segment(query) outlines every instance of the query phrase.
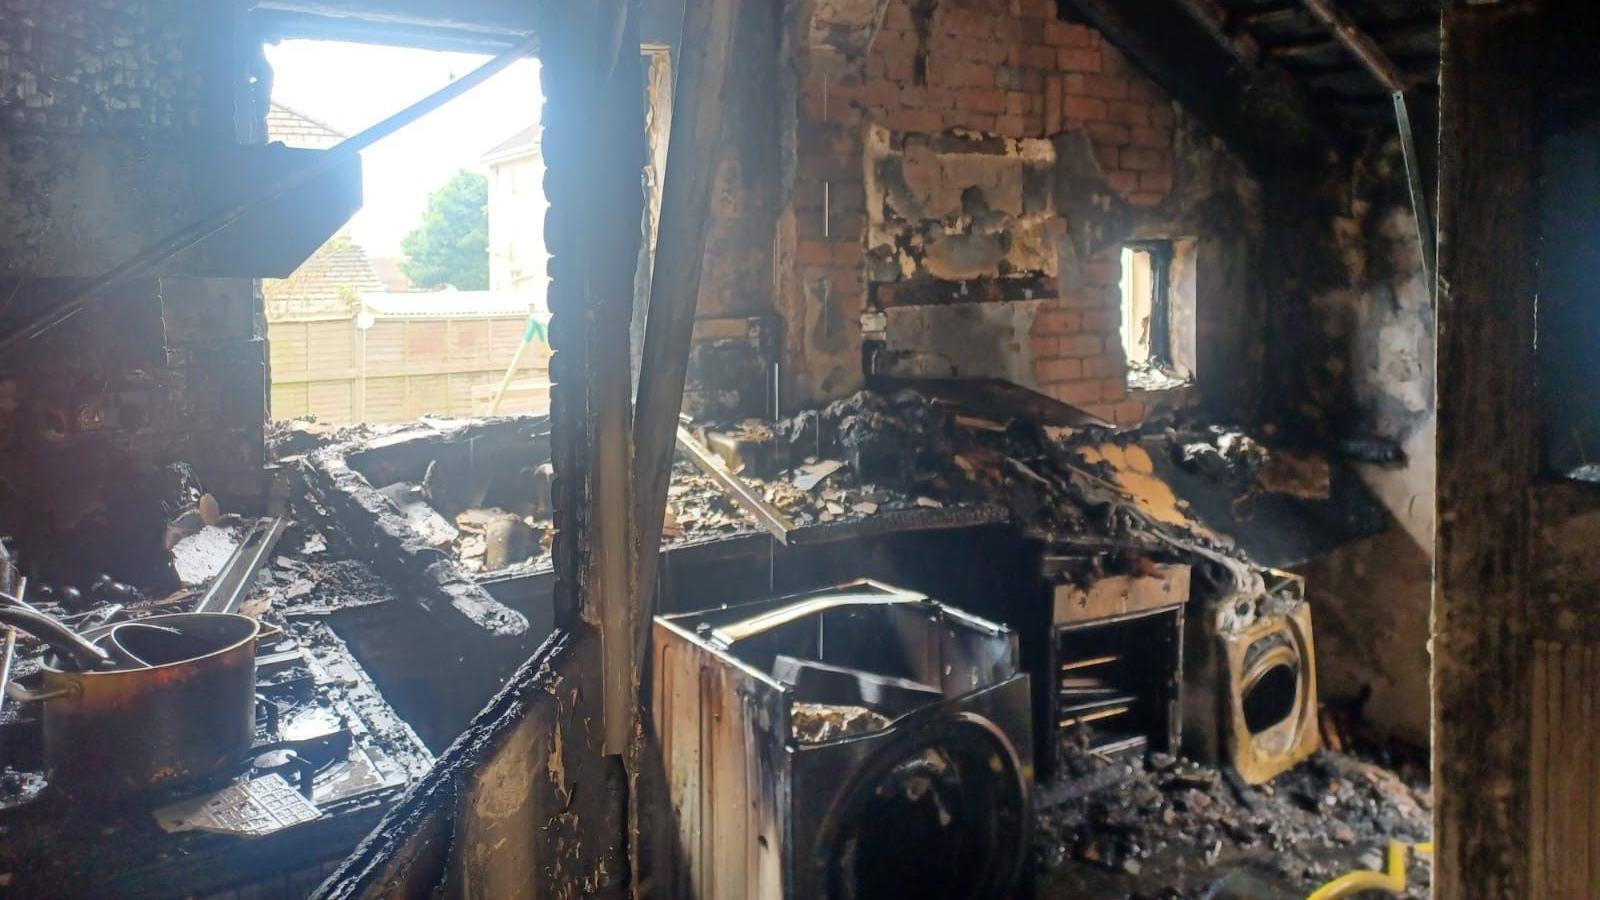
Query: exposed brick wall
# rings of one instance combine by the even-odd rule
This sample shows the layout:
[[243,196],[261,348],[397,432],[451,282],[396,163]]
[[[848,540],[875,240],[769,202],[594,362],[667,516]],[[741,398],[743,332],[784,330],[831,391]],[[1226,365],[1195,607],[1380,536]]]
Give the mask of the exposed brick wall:
[[1035,373],[1039,389],[1062,401],[1085,409],[1117,424],[1136,424],[1145,414],[1145,404],[1127,392],[1126,367],[1120,340],[1120,294],[1118,283],[1121,268],[1112,252],[1094,256],[1083,266],[1081,284],[1074,290],[1061,292],[1036,317],[1030,337]]
[[91,3],[78,0],[8,0],[0,10],[0,121],[13,126],[78,130],[231,130],[231,81],[216,77],[215,62],[233,51],[232,3],[186,0],[122,0]]
[[[801,85],[794,194],[795,270],[805,312],[790,328],[803,327],[804,370],[814,380],[801,388],[820,398],[835,396],[859,384],[859,318],[867,303],[862,261],[865,222],[862,161],[864,124],[872,121],[897,132],[930,133],[963,128],[1013,138],[1041,138],[1075,130],[1088,135],[1107,182],[1132,206],[1145,209],[1161,202],[1174,187],[1176,114],[1169,99],[1093,29],[1056,20],[1054,0],[942,0],[923,21],[915,16],[916,0],[891,0],[883,25],[865,61],[849,67],[828,64],[827,51],[811,48],[813,62]],[[1118,265],[1110,253],[1084,261],[1081,276],[1062,280],[1073,285],[1038,311],[1030,343],[1037,385],[1051,395],[1124,423],[1140,419],[1144,404],[1128,399],[1119,336]]]

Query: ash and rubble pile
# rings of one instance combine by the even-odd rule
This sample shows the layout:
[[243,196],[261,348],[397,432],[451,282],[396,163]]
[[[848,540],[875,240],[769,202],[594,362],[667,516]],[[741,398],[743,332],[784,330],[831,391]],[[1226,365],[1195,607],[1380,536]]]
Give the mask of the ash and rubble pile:
[[808,410],[773,424],[751,421],[699,427],[706,444],[720,453],[739,477],[798,525],[841,522],[904,510],[991,506],[1002,510],[1013,523],[1032,533],[1085,536],[1137,546],[1168,545],[1176,539],[1186,547],[1231,553],[1228,543],[1215,535],[1172,526],[1140,509],[1138,499],[1116,482],[1116,474],[1094,448],[1155,440],[1177,458],[1185,441],[1170,431],[1122,432],[1090,424],[1077,428],[1044,426],[1024,417],[1005,422],[989,420],[906,389],[891,393],[865,390],[817,410]]
[[[847,524],[885,515],[991,506],[1024,531],[1141,553],[1178,555],[1247,567],[1251,562],[1223,537],[1156,516],[1123,481],[1106,448],[1140,446],[1242,493],[1263,490],[1305,497],[1327,496],[1327,462],[1268,449],[1242,433],[1217,427],[1150,426],[1132,433],[1090,424],[1079,427],[1045,426],[1024,417],[1000,422],[905,389],[890,393],[867,391],[777,422],[697,423],[697,434],[753,491],[800,526]],[[1246,787],[1215,769],[1156,755],[1149,765],[1090,761],[1067,782],[1092,786],[1071,797],[1054,797],[1039,817],[1034,842],[1041,871],[1069,882],[1103,886],[1100,876],[1116,878],[1123,896],[1173,896],[1171,884],[1195,884],[1234,862],[1255,864],[1296,889],[1310,888],[1354,867],[1383,868],[1372,856],[1388,839],[1425,840],[1431,801],[1420,777],[1402,776],[1343,753],[1325,752],[1260,789]],[[433,478],[374,486],[396,513],[472,577],[508,567],[547,567],[553,526],[547,463],[527,459],[513,473],[532,486],[506,502],[488,484],[450,485]],[[296,520],[257,577],[242,609],[278,625],[310,646],[332,640],[321,618],[337,610],[389,600],[396,592],[373,570],[334,514],[301,515],[317,497],[290,497]],[[761,526],[712,479],[680,453],[669,488],[664,538],[671,545],[757,532]],[[137,615],[188,608],[198,595],[198,584],[177,574],[186,586],[153,599],[108,577],[71,594],[39,591],[41,605],[85,628],[123,608]],[[242,523],[211,508],[191,480],[179,477],[170,495],[178,510],[167,536],[169,548],[188,540],[201,568],[216,569],[213,532],[237,535]],[[865,707],[798,706],[793,724],[795,740],[812,743],[882,729],[888,721]],[[381,440],[390,430],[360,426],[338,429],[298,423],[271,427],[273,457],[289,458],[337,444],[358,448]],[[1427,871],[1418,867],[1414,882],[1426,885]],[[26,792],[21,781],[0,794]]]
[[[1242,434],[1215,428],[1184,434],[1156,427],[1129,433],[1090,423],[1076,428],[1045,426],[1023,416],[1001,422],[907,389],[891,392],[867,390],[779,421],[696,422],[691,431],[753,492],[797,527],[845,525],[875,517],[986,509],[1034,534],[1075,535],[1168,551],[1238,554],[1217,536],[1176,526],[1147,514],[1093,448],[1115,444],[1150,443],[1187,466],[1222,480],[1255,479],[1278,458]],[[554,522],[547,502],[549,465],[526,465],[530,488],[515,487],[520,500],[489,494],[439,502],[427,480],[373,485],[428,543],[448,552],[463,573],[473,576],[509,569],[536,570],[549,567]],[[759,532],[760,523],[682,452],[674,463],[663,534],[669,546]],[[357,426],[339,429],[301,422],[274,426],[271,444],[279,456],[302,454],[337,444],[354,453],[364,446],[393,439],[396,428]],[[444,430],[465,425],[441,421],[423,423]]]
[[[1215,768],[1155,753],[1148,762],[1108,762],[1082,756],[1064,789],[1042,791],[1034,841],[1035,858],[1045,883],[1055,885],[1045,896],[1071,896],[1071,890],[1115,891],[1115,897],[1211,897],[1231,871],[1242,869],[1275,888],[1264,896],[1299,896],[1352,869],[1382,870],[1388,841],[1426,842],[1431,832],[1432,795],[1423,769],[1404,766],[1394,770],[1343,752],[1323,751],[1268,784],[1253,788]],[[1424,854],[1409,869],[1410,896],[1427,897],[1430,872]],[[1073,796],[1074,786],[1090,786]]]
[[803,744],[821,743],[845,737],[882,731],[890,725],[890,719],[881,713],[863,706],[851,705],[798,702],[791,706],[791,730],[795,740]]

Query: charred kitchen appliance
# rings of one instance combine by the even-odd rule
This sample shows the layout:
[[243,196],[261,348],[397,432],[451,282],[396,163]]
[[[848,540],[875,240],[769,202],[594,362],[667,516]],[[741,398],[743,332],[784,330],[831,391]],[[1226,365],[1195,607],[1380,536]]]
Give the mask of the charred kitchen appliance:
[[1008,897],[1027,854],[1032,776],[1029,678],[1020,671],[1016,637],[1010,630],[909,591],[865,580],[810,593],[654,620],[654,716],[676,829],[651,861],[652,877],[670,896],[713,898]]
[[1051,586],[1050,640],[1041,670],[1050,673],[1048,684],[1037,688],[1039,708],[1048,716],[1042,767],[1057,773],[1070,753],[1089,753],[1098,757],[1154,751],[1176,752],[1182,729],[1182,659],[1185,603],[1189,600],[1190,566],[1182,564],[1160,564],[1141,559],[1118,561],[1109,556],[1054,549],[1045,554],[1045,575]]
[[1245,587],[1199,604],[1204,626],[1194,630],[1188,643],[1186,679],[1191,689],[1185,711],[1188,751],[1206,762],[1231,764],[1248,784],[1263,784],[1312,755],[1320,746],[1314,647],[1309,604],[1304,600],[1304,580],[1297,575],[1270,569],[1254,573]]

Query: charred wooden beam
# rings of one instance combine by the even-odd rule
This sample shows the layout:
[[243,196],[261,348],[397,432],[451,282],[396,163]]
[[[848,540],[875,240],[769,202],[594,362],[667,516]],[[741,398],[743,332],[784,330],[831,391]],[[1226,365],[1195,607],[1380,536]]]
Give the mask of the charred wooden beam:
[[640,238],[645,127],[635,5],[625,0],[601,0],[591,3],[549,5],[541,75],[547,90],[544,139],[550,268],[553,502],[555,509],[555,609],[557,626],[573,635],[572,653],[589,657],[553,705],[529,711],[530,717],[552,717],[560,740],[550,750],[550,767],[574,806],[569,810],[541,809],[531,819],[542,832],[517,839],[559,849],[542,894],[581,893],[624,895],[628,879],[626,789],[622,757],[637,710],[632,645],[630,492],[628,324],[632,308],[632,273]]
[[638,712],[637,661],[633,638],[636,614],[632,584],[635,568],[630,330],[635,268],[639,253],[644,202],[642,174],[646,163],[643,69],[636,17],[624,13],[631,4],[618,3],[617,42],[598,77],[598,117],[607,120],[593,149],[604,172],[598,180],[601,192],[592,198],[584,259],[589,289],[589,409],[593,430],[593,490],[586,606],[598,610],[602,637],[605,752],[619,757],[627,751]]
[[1180,4],[1208,34],[1241,63],[1253,67],[1260,62],[1261,49],[1254,37],[1247,33],[1236,31],[1232,26],[1230,12],[1217,0],[1177,0]]
[[315,451],[300,463],[309,496],[315,499],[318,508],[330,512],[391,579],[406,588],[409,599],[427,608],[453,610],[466,622],[493,635],[516,636],[529,630],[528,618],[501,603],[422,540],[384,496],[347,463],[344,447],[332,446]]
[[1301,0],[1307,11],[1330,32],[1332,36],[1360,61],[1369,73],[1391,92],[1403,92],[1407,86],[1407,79],[1380,45],[1355,23],[1334,0]]
[[1300,26],[1304,24],[1303,11],[1296,2],[1246,12],[1239,15],[1240,20],[1247,28],[1275,28]]
[[1313,171],[1326,160],[1332,140],[1312,115],[1300,88],[1275,66],[1242,67],[1234,53],[1211,38],[1192,17],[1171,15],[1171,5],[1161,0],[1063,0],[1065,9],[1096,29],[1190,113],[1226,143],[1258,176]]
[[1290,60],[1296,60],[1319,55],[1331,50],[1342,46],[1339,42],[1329,39],[1318,38],[1313,40],[1289,42],[1271,45],[1266,52],[1275,59]]
[[633,649],[639,659],[646,653],[668,486],[674,456],[710,214],[710,199],[723,131],[724,98],[741,0],[688,0],[682,33],[659,228],[633,422],[635,507],[638,550],[634,583],[637,615]]
[[[337,874],[318,890],[323,897],[528,896],[628,897],[627,782],[620,755],[607,753],[604,717],[633,710],[631,687],[625,710],[608,709],[607,635],[632,627],[597,591],[620,590],[627,609],[627,412],[628,402],[627,325],[632,303],[630,272],[617,260],[635,261],[642,207],[640,188],[644,128],[637,38],[628,0],[541,5],[546,174],[551,262],[552,461],[555,465],[556,585],[557,630]],[[617,562],[602,557],[621,553],[623,584],[616,584]]]
[[[1541,95],[1540,6],[1530,1],[1480,6],[1452,0],[1445,7],[1441,86],[1439,195],[1437,397],[1437,526],[1432,648],[1436,897],[1581,896],[1589,892],[1540,891],[1530,881],[1529,806],[1588,808],[1586,796],[1530,795],[1530,745],[1546,739],[1532,733],[1531,621],[1541,616],[1533,610],[1532,493],[1536,479],[1535,322],[1538,245],[1535,174],[1540,156],[1536,122]],[[1554,761],[1558,769],[1592,765],[1586,758]]]

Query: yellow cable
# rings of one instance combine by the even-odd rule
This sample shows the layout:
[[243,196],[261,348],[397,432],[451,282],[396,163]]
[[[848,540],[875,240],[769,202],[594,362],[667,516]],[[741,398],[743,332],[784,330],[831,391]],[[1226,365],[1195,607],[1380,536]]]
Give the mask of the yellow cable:
[[1383,891],[1397,896],[1403,893],[1407,886],[1407,863],[1408,851],[1430,855],[1433,851],[1433,843],[1427,842],[1410,845],[1391,839],[1387,847],[1386,871],[1357,870],[1338,877],[1320,887],[1308,896],[1308,900],[1338,900],[1366,891]]

